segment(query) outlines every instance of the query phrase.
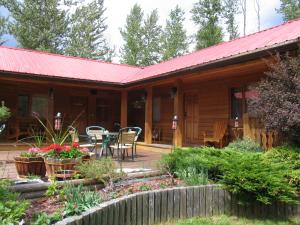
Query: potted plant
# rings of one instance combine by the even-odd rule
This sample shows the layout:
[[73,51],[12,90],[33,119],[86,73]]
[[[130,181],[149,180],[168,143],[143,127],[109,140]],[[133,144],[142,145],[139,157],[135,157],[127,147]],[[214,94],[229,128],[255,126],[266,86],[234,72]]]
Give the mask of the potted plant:
[[45,177],[46,171],[45,167],[44,160],[40,153],[40,148],[36,147],[33,147],[29,148],[28,152],[23,153],[19,156],[14,157],[16,169],[20,178],[21,176],[22,178],[33,175],[41,177]]
[[79,164],[82,160],[82,157],[86,151],[86,149],[82,149],[80,148],[78,143],[74,143],[71,145],[52,144],[42,149],[43,155],[45,162],[46,169],[48,177],[55,177],[56,173],[60,174],[64,171],[68,171],[69,174],[71,170],[75,171],[75,166]]

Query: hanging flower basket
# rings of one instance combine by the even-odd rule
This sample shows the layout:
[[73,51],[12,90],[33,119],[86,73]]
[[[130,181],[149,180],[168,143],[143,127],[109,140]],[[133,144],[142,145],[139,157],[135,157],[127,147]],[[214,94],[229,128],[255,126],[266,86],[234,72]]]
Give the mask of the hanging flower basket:
[[19,156],[14,158],[15,162],[16,169],[18,173],[19,177],[23,178],[34,175],[35,176],[45,177],[46,171],[44,160],[43,158],[39,156],[33,157],[25,157]]

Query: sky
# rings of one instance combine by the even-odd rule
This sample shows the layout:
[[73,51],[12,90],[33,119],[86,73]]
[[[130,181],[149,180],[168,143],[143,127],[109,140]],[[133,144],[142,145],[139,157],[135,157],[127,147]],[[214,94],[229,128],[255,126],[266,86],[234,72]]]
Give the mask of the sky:
[[[149,14],[153,10],[157,8],[160,19],[159,22],[163,27],[171,9],[178,5],[185,11],[185,18],[184,27],[186,30],[188,35],[196,34],[197,28],[191,19],[191,14],[190,12],[194,4],[198,0],[105,0],[104,2],[106,9],[107,7],[106,13],[108,29],[106,30],[105,34],[108,40],[115,47],[117,55],[123,42],[120,33],[120,28],[125,26],[126,17],[135,3],[138,3],[143,9],[145,15]],[[280,4],[280,0],[260,0],[261,16],[261,30],[277,25],[282,23],[282,16],[276,12],[275,8],[279,8]],[[246,34],[250,34],[257,31],[257,19],[254,4],[255,0],[247,0],[247,21]],[[243,20],[242,13],[236,17],[239,26],[240,34],[243,34]],[[17,44],[15,40],[10,36],[5,36],[8,40],[6,45],[11,46],[16,46]],[[0,7],[0,13],[6,15],[7,15],[8,11]],[[116,57],[112,61],[118,62],[120,58]],[[228,35],[225,35],[224,40],[228,40]],[[191,45],[191,49],[192,51],[195,45]]]

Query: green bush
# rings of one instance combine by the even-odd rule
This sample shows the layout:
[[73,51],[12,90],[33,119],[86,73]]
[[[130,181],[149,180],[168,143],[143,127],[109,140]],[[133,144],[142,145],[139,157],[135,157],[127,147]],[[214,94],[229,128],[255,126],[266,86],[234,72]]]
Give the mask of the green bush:
[[208,183],[208,175],[207,170],[203,169],[202,171],[198,171],[193,167],[188,167],[188,168],[180,170],[177,172],[176,173],[177,176],[184,181],[187,185],[192,185],[190,186],[197,185],[204,185]]
[[2,104],[2,106],[0,106],[0,122],[4,122],[5,121],[11,116],[11,112],[10,112],[9,108],[8,108]]
[[289,145],[285,145],[271,149],[264,154],[262,158],[264,162],[268,163],[269,164],[275,164],[279,166],[284,166],[286,170],[286,176],[287,182],[297,188],[298,193],[300,193],[300,148],[295,146]]
[[24,215],[29,205],[27,201],[18,200],[18,194],[13,192],[9,191],[10,182],[6,180],[0,180],[0,223],[1,225],[12,224],[19,224],[19,223]]
[[226,149],[234,150],[239,151],[259,152],[260,152],[264,151],[263,150],[259,144],[252,140],[248,138],[244,138],[246,139],[239,139],[230,143],[227,147]]
[[45,212],[40,212],[34,215],[33,221],[29,224],[32,225],[49,225],[54,223],[63,219],[63,217],[62,212],[58,211],[52,214],[48,214]]
[[77,168],[80,174],[81,174],[86,178],[94,179],[99,181],[105,183],[105,184],[120,176],[121,174],[116,172],[115,169],[115,165],[112,159],[110,158],[103,158],[99,160],[92,160],[82,163],[81,165],[77,166]]
[[[245,200],[255,199],[266,204],[276,200],[289,203],[294,202],[297,196],[297,187],[296,185],[299,181],[299,171],[296,169],[299,162],[295,154],[292,157],[297,163],[284,159],[281,155],[278,156],[282,161],[276,163],[272,156],[267,157],[269,153],[260,153],[249,151],[237,151],[230,148],[222,149],[204,147],[202,148],[191,148],[187,150],[179,149],[175,150],[174,153],[164,156],[163,161],[164,167],[169,169],[171,173],[175,174],[192,185],[197,183],[196,175],[201,175],[201,171],[207,171],[209,179],[214,182],[222,184],[229,191],[243,197],[247,197]],[[188,169],[193,172],[193,175],[183,176],[181,172]]]
[[64,210],[64,214],[67,216],[76,215],[80,215],[80,214],[88,209],[93,207],[101,203],[101,197],[99,193],[98,192],[90,191],[85,190],[82,185],[75,186],[71,185],[68,185],[64,187],[63,191],[65,198]]
[[262,154],[252,153],[248,154],[237,152],[237,153],[226,158],[226,159],[222,169],[223,173],[222,178],[219,183],[223,185],[230,192],[238,195],[243,201],[257,200],[265,204],[268,204],[275,200],[290,203],[296,203],[296,189],[286,181],[286,166],[277,164],[267,163],[262,160]]

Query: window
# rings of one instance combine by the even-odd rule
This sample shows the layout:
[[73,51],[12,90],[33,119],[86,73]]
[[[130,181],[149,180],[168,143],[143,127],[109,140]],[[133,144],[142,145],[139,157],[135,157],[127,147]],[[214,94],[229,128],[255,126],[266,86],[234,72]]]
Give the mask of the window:
[[32,113],[34,112],[38,114],[41,118],[47,118],[48,110],[48,101],[46,97],[38,96],[33,96],[32,99],[31,111]]
[[159,122],[160,120],[160,100],[162,100],[158,97],[157,97],[153,99],[153,122]]
[[18,95],[18,116],[24,117],[29,115],[29,96],[24,95],[20,95],[19,97]]
[[231,119],[238,119],[242,118],[243,110],[243,92],[241,88],[232,88],[231,91]]

